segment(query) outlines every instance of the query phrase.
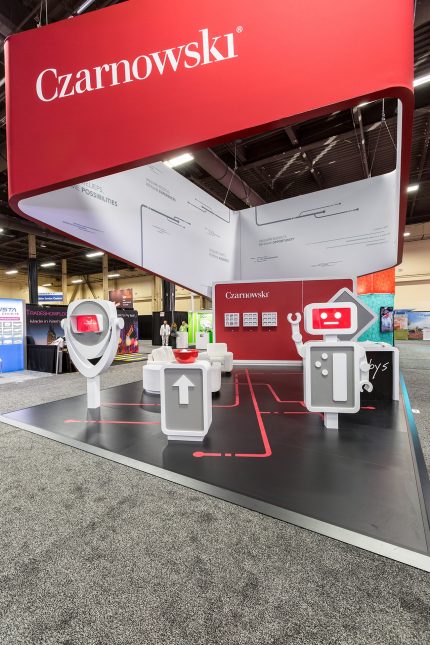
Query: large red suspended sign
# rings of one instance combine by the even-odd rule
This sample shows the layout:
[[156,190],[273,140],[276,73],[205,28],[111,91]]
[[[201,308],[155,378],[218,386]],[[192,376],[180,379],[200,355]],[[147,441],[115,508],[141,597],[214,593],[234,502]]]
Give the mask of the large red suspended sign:
[[20,199],[166,158],[173,151],[198,147],[287,124],[357,104],[357,101],[387,96],[400,98],[403,104],[400,227],[404,224],[413,103],[413,3],[405,0],[361,0],[358,12],[355,3],[342,0],[316,0],[253,2],[243,0],[139,2],[133,1],[13,36],[6,40],[7,130],[10,203],[18,213]]

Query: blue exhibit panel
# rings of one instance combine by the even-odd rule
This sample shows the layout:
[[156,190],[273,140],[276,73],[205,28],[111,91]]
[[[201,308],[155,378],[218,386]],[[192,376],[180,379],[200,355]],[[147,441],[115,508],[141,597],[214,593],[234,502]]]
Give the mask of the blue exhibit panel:
[[0,360],[1,358],[0,368],[2,372],[20,371],[24,369],[24,318],[23,301],[19,299],[0,299]]
[[24,369],[24,352],[23,350],[24,346],[22,342],[20,345],[0,345],[0,356],[2,363],[2,371],[5,372],[19,371]]

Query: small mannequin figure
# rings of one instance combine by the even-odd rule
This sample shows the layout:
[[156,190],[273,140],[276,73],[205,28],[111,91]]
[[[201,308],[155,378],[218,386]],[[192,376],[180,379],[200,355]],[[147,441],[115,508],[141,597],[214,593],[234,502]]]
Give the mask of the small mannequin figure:
[[160,334],[162,342],[162,346],[168,346],[169,344],[169,339],[171,331],[171,329],[169,325],[165,319],[163,323],[160,328]]

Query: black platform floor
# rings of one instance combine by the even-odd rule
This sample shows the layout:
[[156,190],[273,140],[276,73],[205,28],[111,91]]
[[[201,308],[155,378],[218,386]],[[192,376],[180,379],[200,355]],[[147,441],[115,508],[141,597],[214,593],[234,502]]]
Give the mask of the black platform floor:
[[257,510],[283,518],[275,509],[286,510],[428,556],[429,552],[429,528],[413,444],[402,403],[390,402],[371,402],[356,415],[340,415],[340,431],[323,429],[321,414],[308,413],[303,404],[302,375],[297,368],[257,367],[235,368],[232,376],[223,376],[222,392],[213,399],[213,422],[203,445],[169,443],[161,432],[159,396],[143,394],[140,381],[102,391],[101,413],[87,412],[85,395],[11,412],[1,417],[4,422],[35,431],[44,431],[58,439],[107,456],[114,459],[130,458],[130,465],[145,464],[163,469],[163,477],[175,473],[190,478],[182,483],[202,490],[201,483],[208,485],[205,491],[255,509],[252,500],[262,502]]

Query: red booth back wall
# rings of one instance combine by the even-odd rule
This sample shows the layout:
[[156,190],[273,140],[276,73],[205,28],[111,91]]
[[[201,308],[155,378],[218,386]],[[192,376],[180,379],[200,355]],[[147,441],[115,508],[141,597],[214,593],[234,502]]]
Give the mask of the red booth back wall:
[[[255,282],[220,283],[214,286],[214,313],[216,342],[226,342],[229,349],[237,360],[300,360],[291,337],[291,328],[287,320],[287,313],[303,312],[305,305],[315,302],[326,302],[339,290],[345,286],[353,291],[353,281],[348,279],[328,280]],[[262,328],[262,312],[277,312],[278,324],[276,328]],[[258,328],[243,328],[243,312],[258,312]],[[224,321],[224,313],[240,313],[240,328],[225,328]],[[234,294],[256,294],[254,298],[233,298]],[[304,333],[302,323],[301,328],[304,340],[319,339],[317,336],[310,337]],[[263,296],[256,295],[263,292]]]

